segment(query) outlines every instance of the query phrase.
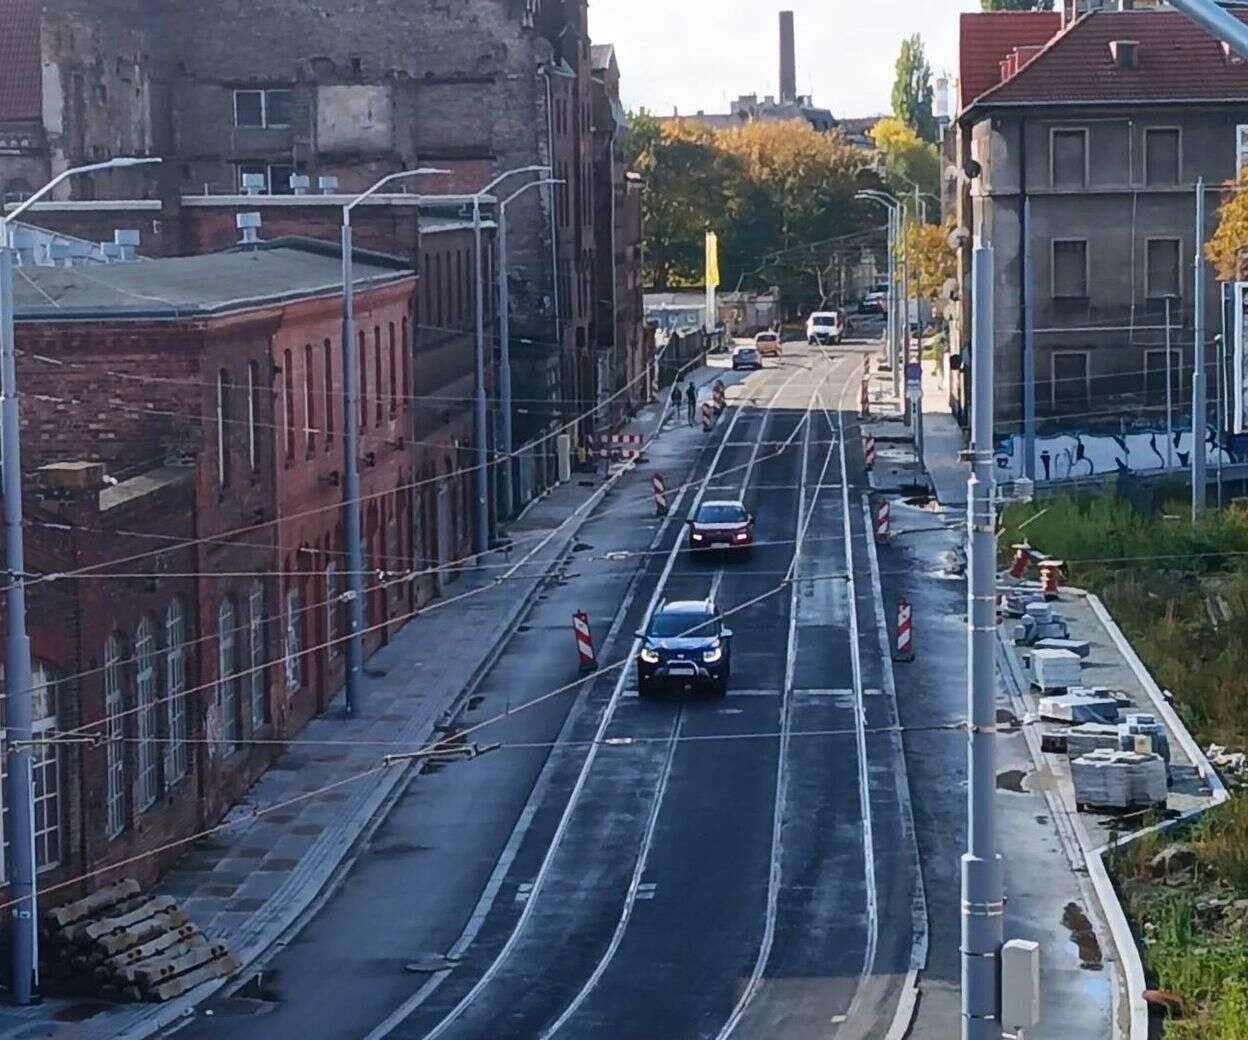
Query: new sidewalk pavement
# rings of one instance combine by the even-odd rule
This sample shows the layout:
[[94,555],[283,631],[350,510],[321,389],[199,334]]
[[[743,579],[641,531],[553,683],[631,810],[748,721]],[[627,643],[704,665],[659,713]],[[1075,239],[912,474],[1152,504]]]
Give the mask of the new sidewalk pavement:
[[[480,677],[608,490],[618,487],[635,493],[648,487],[652,466],[640,472],[625,466],[608,481],[579,476],[536,501],[509,528],[513,549],[492,554],[480,569],[469,568],[434,602],[367,661],[362,703],[353,718],[344,718],[341,694],[326,715],[312,721],[229,815],[231,825],[192,845],[155,891],[175,898],[208,936],[224,941],[244,966],[238,976],[203,984],[181,998],[162,1004],[112,1004],[101,1000],[51,998],[32,1008],[0,1007],[0,1036],[13,1040],[56,1037],[62,1040],[140,1040],[172,1025],[222,987],[247,976],[247,968],[289,932],[313,906],[372,822],[400,792],[414,765],[384,765],[385,755],[421,749],[435,738]],[[651,437],[661,423],[665,430],[648,452],[676,484],[696,459],[706,435],[669,415],[665,398],[641,411],[626,431]],[[715,378],[724,376],[723,364],[694,368],[690,374],[705,396]],[[569,617],[568,653],[575,650]]]

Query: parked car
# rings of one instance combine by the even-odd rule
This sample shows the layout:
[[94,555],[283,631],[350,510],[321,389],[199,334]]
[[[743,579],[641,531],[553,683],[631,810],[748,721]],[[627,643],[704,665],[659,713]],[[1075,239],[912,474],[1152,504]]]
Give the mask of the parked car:
[[886,313],[887,307],[887,293],[874,291],[866,294],[858,304],[859,313],[882,314]]
[[749,549],[754,541],[754,519],[740,500],[725,501],[709,501],[702,503],[694,517],[688,521],[689,527],[690,548],[696,550],[708,549],[719,547],[738,549]]
[[636,634],[642,642],[637,664],[638,692],[640,697],[649,698],[664,689],[691,692],[697,689],[708,689],[716,696],[726,696],[731,672],[731,641],[733,633],[725,626],[714,600],[676,601],[663,603],[652,617],[648,628]]
[[780,334],[774,331],[764,331],[757,334],[754,341],[754,345],[762,357],[782,357],[782,344]]
[[764,367],[761,353],[753,346],[743,345],[735,348],[732,355],[732,367],[733,371],[744,369],[760,369]]
[[807,321],[807,340],[810,345],[833,345],[841,343],[845,332],[839,312],[814,312]]

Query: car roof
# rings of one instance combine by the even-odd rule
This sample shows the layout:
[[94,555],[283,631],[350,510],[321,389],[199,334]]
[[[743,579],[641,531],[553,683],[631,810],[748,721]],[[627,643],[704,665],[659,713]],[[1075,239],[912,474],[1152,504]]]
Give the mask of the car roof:
[[734,352],[745,351],[751,351],[755,349],[752,344],[741,344],[743,345],[738,345],[734,348]]
[[778,333],[771,331],[765,331],[759,332],[756,336],[756,338],[778,338]]
[[694,600],[692,601],[676,601],[666,602],[661,605],[658,612],[662,614],[683,613],[703,615],[714,613],[714,603],[710,600]]
[[702,503],[699,508],[714,507],[736,507],[744,510],[744,503],[740,500],[709,500]]
[[816,312],[811,315],[811,319],[828,318],[838,318],[837,312]]

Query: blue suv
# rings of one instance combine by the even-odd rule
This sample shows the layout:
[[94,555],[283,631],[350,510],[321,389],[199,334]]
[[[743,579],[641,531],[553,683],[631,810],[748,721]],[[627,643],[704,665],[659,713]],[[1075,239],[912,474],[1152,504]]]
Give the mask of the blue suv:
[[643,698],[652,696],[662,689],[690,692],[696,689],[706,689],[720,698],[727,693],[731,667],[731,641],[733,633],[726,626],[713,600],[664,602],[653,615],[648,628],[636,635],[643,641],[638,660],[638,693]]

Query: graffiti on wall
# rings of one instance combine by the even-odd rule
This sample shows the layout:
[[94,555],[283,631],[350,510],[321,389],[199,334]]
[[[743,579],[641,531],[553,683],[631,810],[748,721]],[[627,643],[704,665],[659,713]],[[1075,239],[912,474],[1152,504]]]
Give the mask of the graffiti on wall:
[[[1192,431],[1174,431],[1169,446],[1167,431],[1162,430],[1112,434],[1073,433],[1036,437],[1037,458],[1036,475],[1037,481],[1052,481],[1124,473],[1159,473],[1167,470],[1184,471],[1191,463]],[[1012,479],[1023,475],[1024,438],[1016,435],[997,442],[997,463],[999,478]],[[1209,429],[1206,434],[1206,456],[1210,464],[1235,462],[1233,456],[1218,444],[1215,430]]]

